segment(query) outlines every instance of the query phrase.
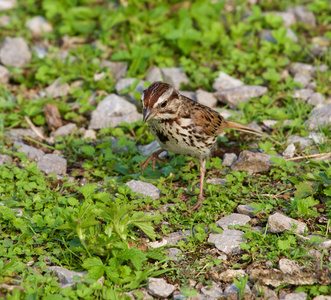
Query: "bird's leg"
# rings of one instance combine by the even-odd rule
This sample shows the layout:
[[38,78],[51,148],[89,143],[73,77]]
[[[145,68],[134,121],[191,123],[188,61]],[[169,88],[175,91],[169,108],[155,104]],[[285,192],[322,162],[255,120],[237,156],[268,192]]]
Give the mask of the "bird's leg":
[[191,207],[191,211],[199,210],[201,209],[204,198],[203,195],[203,191],[204,179],[206,168],[206,159],[204,159],[200,161],[200,190],[198,198],[196,204]]
[[153,171],[155,171],[155,165],[156,161],[163,163],[165,163],[165,160],[161,159],[158,157],[162,152],[167,151],[164,149],[159,149],[153,153],[143,162],[137,165],[138,167],[142,167],[142,175],[149,162],[152,160]]

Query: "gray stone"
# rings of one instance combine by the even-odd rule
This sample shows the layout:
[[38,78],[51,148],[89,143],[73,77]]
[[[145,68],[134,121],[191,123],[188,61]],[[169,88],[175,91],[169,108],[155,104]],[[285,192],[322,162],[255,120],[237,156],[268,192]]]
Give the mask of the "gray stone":
[[147,285],[147,289],[149,293],[157,297],[160,297],[165,298],[169,296],[174,292],[175,288],[176,287],[172,285],[167,283],[164,279],[160,278],[155,278],[149,277],[147,280],[148,284]]
[[300,270],[298,266],[296,261],[291,260],[284,258],[283,258],[279,260],[279,269],[284,273],[292,275],[296,275],[296,274],[300,273]]
[[31,58],[31,54],[28,45],[24,39],[20,37],[13,37],[15,38],[5,37],[1,45],[0,52],[0,62],[5,65],[12,67],[19,67],[17,68],[23,67],[30,62]]
[[[155,151],[159,149],[160,149],[160,147],[159,143],[155,140],[153,142],[147,145],[140,145],[137,147],[141,152],[144,156],[150,155]],[[166,152],[164,152],[159,155],[161,155]]]
[[331,296],[317,295],[319,296],[314,297],[313,300],[331,300]]
[[[10,208],[11,211],[13,211],[15,216],[17,217],[21,217],[23,216],[23,212],[21,208]],[[0,202],[0,206],[6,206],[4,203]]]
[[331,105],[326,105],[312,109],[312,113],[308,121],[307,120],[309,130],[318,130],[320,126],[326,126],[331,123]]
[[91,129],[87,129],[83,134],[83,138],[85,139],[89,139],[94,140],[96,139],[96,133],[95,131]]
[[306,10],[304,6],[298,6],[293,9],[289,9],[286,11],[293,12],[296,18],[297,22],[302,22],[300,23],[306,24],[312,27],[312,28],[316,28],[316,22],[314,14],[311,12]]
[[305,100],[303,101],[307,102],[310,97],[314,94],[314,91],[310,89],[297,89],[299,90],[295,90],[292,96],[293,98]]
[[247,126],[257,131],[263,132],[262,131],[262,130],[260,126],[254,121],[250,122],[252,123],[247,124]]
[[246,274],[244,270],[240,269],[236,270],[229,269],[219,274],[217,279],[223,282],[225,282],[232,283],[234,278],[238,279],[239,275],[243,277],[244,278]]
[[261,96],[267,93],[268,89],[266,87],[260,86],[241,86],[234,88],[215,92],[214,95],[220,102],[227,104],[231,107],[229,108],[235,108],[239,103],[248,101],[250,98],[257,97]]
[[315,78],[318,77],[319,72],[320,73],[325,73],[328,69],[329,71],[329,67],[327,65],[323,64],[322,65],[316,66],[313,67],[311,71],[311,75],[315,77]]
[[161,71],[165,81],[172,85],[175,89],[179,90],[181,88],[181,84],[187,84],[190,82],[189,81],[186,75],[182,70],[182,68],[178,67],[180,68],[161,68]]
[[143,182],[143,181],[132,180],[126,183],[126,185],[134,192],[138,194],[142,194],[142,195],[151,197],[154,200],[156,200],[160,198],[161,196],[161,191],[152,184],[150,183]]
[[82,277],[88,273],[87,271],[78,272],[69,270],[65,268],[57,266],[56,266],[47,267],[47,269],[51,271],[54,275],[54,276],[58,277],[59,281],[59,287],[63,288],[75,285],[74,277]]
[[246,171],[251,175],[255,173],[263,172],[267,171],[271,168],[271,164],[270,160],[271,156],[263,153],[253,153],[249,151],[245,150],[239,154],[238,160],[230,167],[234,171]]
[[212,86],[215,91],[218,91],[230,89],[238,87],[243,86],[243,82],[242,81],[231,76],[223,72],[219,72],[219,74],[217,78],[216,77]]
[[179,93],[184,96],[190,99],[195,101],[196,102],[197,100],[196,93],[192,91],[179,90]]
[[223,229],[228,229],[230,225],[231,226],[234,226],[238,224],[238,225],[243,226],[247,224],[251,219],[249,216],[241,214],[235,213],[231,213],[231,214],[224,217],[217,221],[216,224],[219,227]]
[[153,66],[148,72],[145,79],[150,82],[152,83],[158,81],[163,81],[162,72],[161,74],[161,69],[155,66]]
[[293,293],[287,294],[284,298],[284,300],[306,300],[307,298],[307,294],[305,292],[301,292],[299,293]]
[[279,121],[275,120],[264,120],[262,121],[263,125],[265,125],[267,127],[271,128],[275,126]]
[[208,240],[208,242],[213,243],[215,244],[216,248],[222,251],[227,254],[240,254],[241,252],[240,244],[245,242],[247,240],[242,237],[244,233],[242,231],[225,229],[222,234],[210,234]]
[[[122,91],[126,89],[129,89],[137,80],[137,78],[122,78],[117,82],[115,86],[116,92],[117,94],[121,94],[123,93]],[[141,82],[140,80],[135,88],[135,91],[142,93],[144,89],[144,81],[141,80]],[[127,93],[126,91],[125,93]]]
[[38,136],[32,129],[28,128],[12,128],[14,129],[10,129],[9,132],[6,133],[14,143],[23,143],[23,141],[22,139],[26,136],[39,141],[40,139]]
[[0,66],[0,84],[7,84],[9,82],[10,74],[9,70],[3,66],[1,64]]
[[310,105],[311,105],[315,106],[320,105],[325,103],[325,97],[320,93],[318,92],[313,93],[310,97],[311,98],[308,98],[306,102]]
[[167,240],[167,244],[174,245],[176,245],[179,241],[184,240],[188,237],[192,235],[192,232],[189,230],[182,230],[184,231],[179,231],[171,233],[164,237],[165,240]]
[[63,80],[59,77],[49,86],[43,91],[42,91],[39,93],[41,97],[59,98],[62,97],[67,96],[70,90],[70,87],[68,83],[67,82],[61,83],[61,80]]
[[305,230],[307,227],[305,223],[301,222],[283,215],[279,213],[274,213],[273,215],[269,216],[268,221],[268,230],[273,233],[278,233],[286,231],[291,231],[295,226],[294,232],[301,234],[302,234],[306,231]]
[[292,158],[294,155],[296,148],[294,144],[292,143],[290,143],[287,147],[282,154],[285,158]]
[[37,168],[46,173],[47,174],[53,174],[62,175],[66,173],[67,163],[66,159],[54,154],[46,154],[38,161]]
[[283,24],[285,27],[289,27],[290,26],[296,24],[296,19],[294,13],[290,12],[271,12],[269,13],[280,17],[283,19]]
[[12,158],[8,155],[4,154],[0,154],[0,166],[7,163],[10,164],[12,163]]
[[238,157],[237,156],[235,153],[225,153],[223,157],[222,165],[227,167],[231,167],[233,163],[235,163],[236,162]]
[[51,24],[47,22],[45,18],[41,16],[37,16],[28,20],[26,23],[27,28],[30,30],[33,35],[38,36],[42,35],[43,33],[47,33],[52,32],[53,28]]
[[286,37],[290,38],[290,39],[296,43],[300,40],[299,39],[292,29],[291,28],[287,28],[286,33]]
[[3,11],[8,10],[14,8],[16,4],[16,0],[0,0],[0,11]]
[[311,53],[316,57],[320,58],[324,56],[327,52],[329,47],[327,46],[323,46],[317,43],[313,45],[310,48]]
[[[1,15],[0,18],[0,25],[4,27],[8,26],[10,24],[11,20],[10,16],[6,15]],[[7,0],[2,0],[5,1]]]
[[263,299],[274,300],[278,300],[277,294],[272,290],[266,286],[259,284],[261,283],[257,283],[253,286],[252,291],[255,297],[263,297]]
[[109,70],[112,74],[115,81],[116,82],[121,79],[125,77],[127,72],[128,67],[126,63],[120,62],[116,62],[104,60],[105,61],[101,61],[100,66],[102,68],[108,68]]
[[327,250],[331,249],[331,239],[326,239],[326,240],[318,244],[317,246],[319,249],[323,249]]
[[60,136],[63,137],[67,136],[73,133],[77,128],[76,124],[72,123],[69,123],[65,125],[60,127],[55,131],[51,134],[51,136],[58,137]]
[[303,149],[311,145],[312,145],[312,141],[308,138],[298,136],[294,135],[292,135],[288,138],[287,142],[288,144],[292,144],[299,143],[300,147],[301,148]]
[[96,109],[92,113],[91,122],[90,120],[89,129],[98,129],[105,128],[110,126],[115,127],[121,123],[121,122],[126,121],[132,116],[134,117],[131,121],[135,121],[139,120],[136,106],[124,99],[120,97],[115,94],[110,94],[99,103]]
[[[224,295],[228,296],[233,295],[237,295],[239,293],[239,289],[236,287],[234,283],[232,283],[232,284],[226,287],[224,291]],[[245,290],[244,288],[245,293],[250,293],[250,289],[248,285],[246,283]]]
[[219,297],[223,295],[222,289],[214,282],[212,282],[212,286],[210,287],[205,287],[201,288],[201,293],[206,297],[211,300],[216,299],[214,300],[219,299]]
[[37,54],[38,58],[42,59],[45,58],[48,52],[48,49],[45,47],[40,47],[36,45],[35,46],[34,44],[33,49]]
[[256,209],[249,205],[238,205],[237,210],[238,213],[242,215],[246,215],[250,217],[254,217],[255,215],[254,210]]
[[290,72],[293,74],[297,74],[297,73],[309,75],[313,72],[314,67],[312,65],[299,62],[295,62],[290,68]]
[[18,143],[14,145],[20,147],[17,151],[20,152],[25,153],[27,158],[31,161],[38,161],[46,154],[41,150],[37,149],[31,146],[22,143]]
[[318,250],[314,249],[310,249],[309,251],[308,249],[307,255],[309,255],[315,259],[319,262],[322,258],[322,255]]
[[180,249],[176,248],[170,248],[166,250],[170,253],[168,253],[168,257],[177,261],[179,257],[180,255],[181,257],[182,251]]
[[305,88],[308,86],[308,85],[311,79],[311,76],[307,74],[297,73],[296,73],[293,80],[296,82],[300,83],[304,89]]
[[225,184],[227,183],[227,179],[223,178],[225,179],[217,178],[210,178],[206,180],[207,183],[215,185],[220,185]]

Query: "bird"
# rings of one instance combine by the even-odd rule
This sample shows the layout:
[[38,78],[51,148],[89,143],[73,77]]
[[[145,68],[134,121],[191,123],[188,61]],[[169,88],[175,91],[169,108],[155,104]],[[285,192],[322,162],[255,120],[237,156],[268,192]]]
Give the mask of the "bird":
[[209,107],[199,103],[181,94],[174,87],[167,83],[159,81],[155,81],[141,93],[141,98],[143,117],[143,123],[147,122],[150,130],[155,139],[159,142],[161,148],[153,153],[143,162],[137,165],[142,168],[142,174],[151,160],[155,171],[155,162],[157,161],[165,164],[165,160],[159,158],[160,154],[165,151],[186,155],[196,158],[199,162],[200,176],[200,189],[197,201],[191,208],[191,211],[200,210],[204,201],[203,192],[203,187],[206,168],[206,163],[212,150],[216,144],[217,136],[222,133],[227,129],[232,129],[261,136],[264,134],[241,123],[227,120],[220,114]]

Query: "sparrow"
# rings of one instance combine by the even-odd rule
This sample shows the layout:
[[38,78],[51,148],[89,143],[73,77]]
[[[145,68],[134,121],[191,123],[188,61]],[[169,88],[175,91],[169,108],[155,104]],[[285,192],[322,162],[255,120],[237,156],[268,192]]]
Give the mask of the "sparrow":
[[227,120],[217,112],[209,107],[198,103],[191,99],[181,94],[168,83],[158,81],[153,83],[141,93],[141,98],[143,113],[143,122],[148,124],[150,130],[154,137],[159,143],[161,148],[150,155],[148,159],[137,166],[142,166],[142,173],[152,159],[154,171],[156,161],[164,163],[166,162],[159,158],[159,154],[165,151],[191,156],[198,160],[200,168],[200,192],[196,204],[191,207],[192,211],[201,209],[203,201],[203,187],[206,168],[206,162],[212,150],[216,143],[217,136],[222,133],[228,128],[253,134],[262,136],[262,133],[237,122]]

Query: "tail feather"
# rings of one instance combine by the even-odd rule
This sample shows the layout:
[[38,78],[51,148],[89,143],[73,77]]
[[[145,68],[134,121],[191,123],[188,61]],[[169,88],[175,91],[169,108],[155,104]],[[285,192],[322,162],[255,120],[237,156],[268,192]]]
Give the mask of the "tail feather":
[[254,134],[260,136],[264,136],[265,134],[259,131],[253,129],[249,127],[238,122],[232,121],[230,121],[226,120],[226,128],[232,129],[248,133]]

